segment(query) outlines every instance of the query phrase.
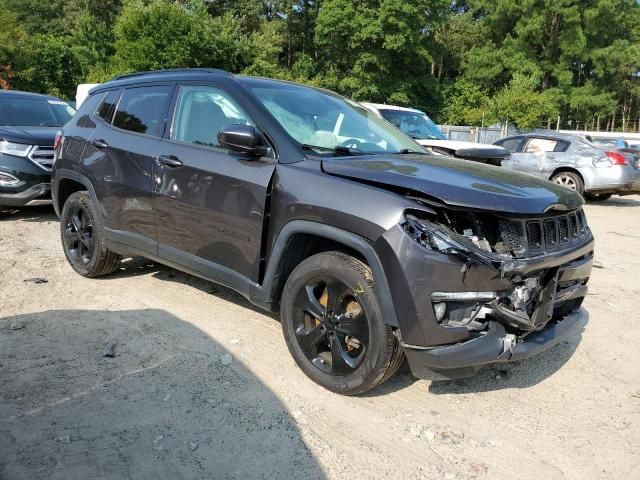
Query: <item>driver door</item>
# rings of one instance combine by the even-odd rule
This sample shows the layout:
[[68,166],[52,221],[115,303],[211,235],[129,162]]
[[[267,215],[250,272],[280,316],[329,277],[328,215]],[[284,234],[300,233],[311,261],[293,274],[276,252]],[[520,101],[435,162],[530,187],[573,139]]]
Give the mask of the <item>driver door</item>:
[[228,151],[219,146],[217,136],[220,129],[231,124],[255,124],[229,93],[219,86],[192,84],[182,84],[179,90],[175,104],[174,118],[169,137],[160,142],[159,152],[154,170],[154,207],[158,241],[158,252],[160,257],[179,264],[233,286],[239,275],[254,282],[258,281],[263,226],[268,186],[275,169],[276,161],[270,158],[254,158]]

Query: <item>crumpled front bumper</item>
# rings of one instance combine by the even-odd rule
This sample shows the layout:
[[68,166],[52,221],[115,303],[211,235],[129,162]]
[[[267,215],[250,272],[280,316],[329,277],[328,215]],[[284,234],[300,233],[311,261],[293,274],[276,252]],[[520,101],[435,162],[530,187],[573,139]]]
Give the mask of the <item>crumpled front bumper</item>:
[[419,378],[433,380],[463,378],[474,374],[478,369],[487,364],[502,363],[520,360],[533,356],[555,345],[580,330],[585,323],[586,316],[584,310],[579,309],[557,322],[548,325],[542,330],[533,333],[523,339],[519,340],[512,334],[507,333],[504,326],[497,322],[491,322],[488,330],[479,336],[458,344],[422,349],[405,347],[404,351],[409,363],[413,375]]

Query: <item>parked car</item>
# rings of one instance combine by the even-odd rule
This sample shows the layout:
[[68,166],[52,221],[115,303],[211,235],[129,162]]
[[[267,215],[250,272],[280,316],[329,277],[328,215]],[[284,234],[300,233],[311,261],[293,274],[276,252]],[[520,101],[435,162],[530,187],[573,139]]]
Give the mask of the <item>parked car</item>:
[[598,201],[606,200],[614,194],[621,195],[634,193],[632,189],[638,175],[638,165],[628,160],[624,154],[613,149],[601,149],[581,135],[534,133],[535,134],[517,135],[498,140],[495,144],[503,147],[511,152],[510,158],[502,163],[503,167],[544,178],[584,195],[587,199]]
[[499,166],[503,160],[509,157],[509,152],[502,148],[490,145],[472,142],[448,140],[446,136],[430,118],[422,111],[415,109],[391,105],[362,102],[363,106],[380,117],[388,121],[411,137],[419,144],[428,148],[435,153],[462,159],[475,161]]
[[142,256],[235,289],[260,308],[280,312],[285,342],[298,365],[312,380],[333,391],[348,394],[362,393],[391,377],[406,356],[413,373],[419,378],[455,378],[470,375],[482,365],[525,358],[544,350],[579,328],[595,247],[578,194],[543,180],[495,167],[429,154],[402,132],[355,103],[330,92],[292,83],[233,75],[214,69],[162,71],[121,76],[92,90],[73,120],[64,126],[56,154],[52,188],[65,256],[75,271],[88,278],[115,272],[122,257]]
[[71,119],[75,111],[66,102],[54,97],[18,91],[0,90],[0,208],[29,206],[51,202],[50,191],[51,168],[54,155],[54,143],[57,130]]

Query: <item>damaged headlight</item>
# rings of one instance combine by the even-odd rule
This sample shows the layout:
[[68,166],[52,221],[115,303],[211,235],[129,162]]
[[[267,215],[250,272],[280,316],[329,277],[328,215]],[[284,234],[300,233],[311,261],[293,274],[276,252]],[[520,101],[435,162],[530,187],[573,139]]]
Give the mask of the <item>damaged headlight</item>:
[[431,250],[447,253],[455,253],[457,250],[457,245],[441,230],[437,224],[425,219],[420,218],[412,214],[406,214],[404,228],[409,235],[422,246]]

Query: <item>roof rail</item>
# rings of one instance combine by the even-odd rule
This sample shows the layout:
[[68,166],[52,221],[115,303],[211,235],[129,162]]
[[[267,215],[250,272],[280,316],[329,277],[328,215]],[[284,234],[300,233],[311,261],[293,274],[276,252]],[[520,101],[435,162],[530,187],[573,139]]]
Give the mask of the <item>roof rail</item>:
[[192,72],[213,73],[218,74],[231,75],[225,71],[220,69],[210,68],[177,68],[175,69],[164,69],[131,73],[127,74],[117,75],[110,80],[113,81],[146,75],[168,73],[188,73]]

